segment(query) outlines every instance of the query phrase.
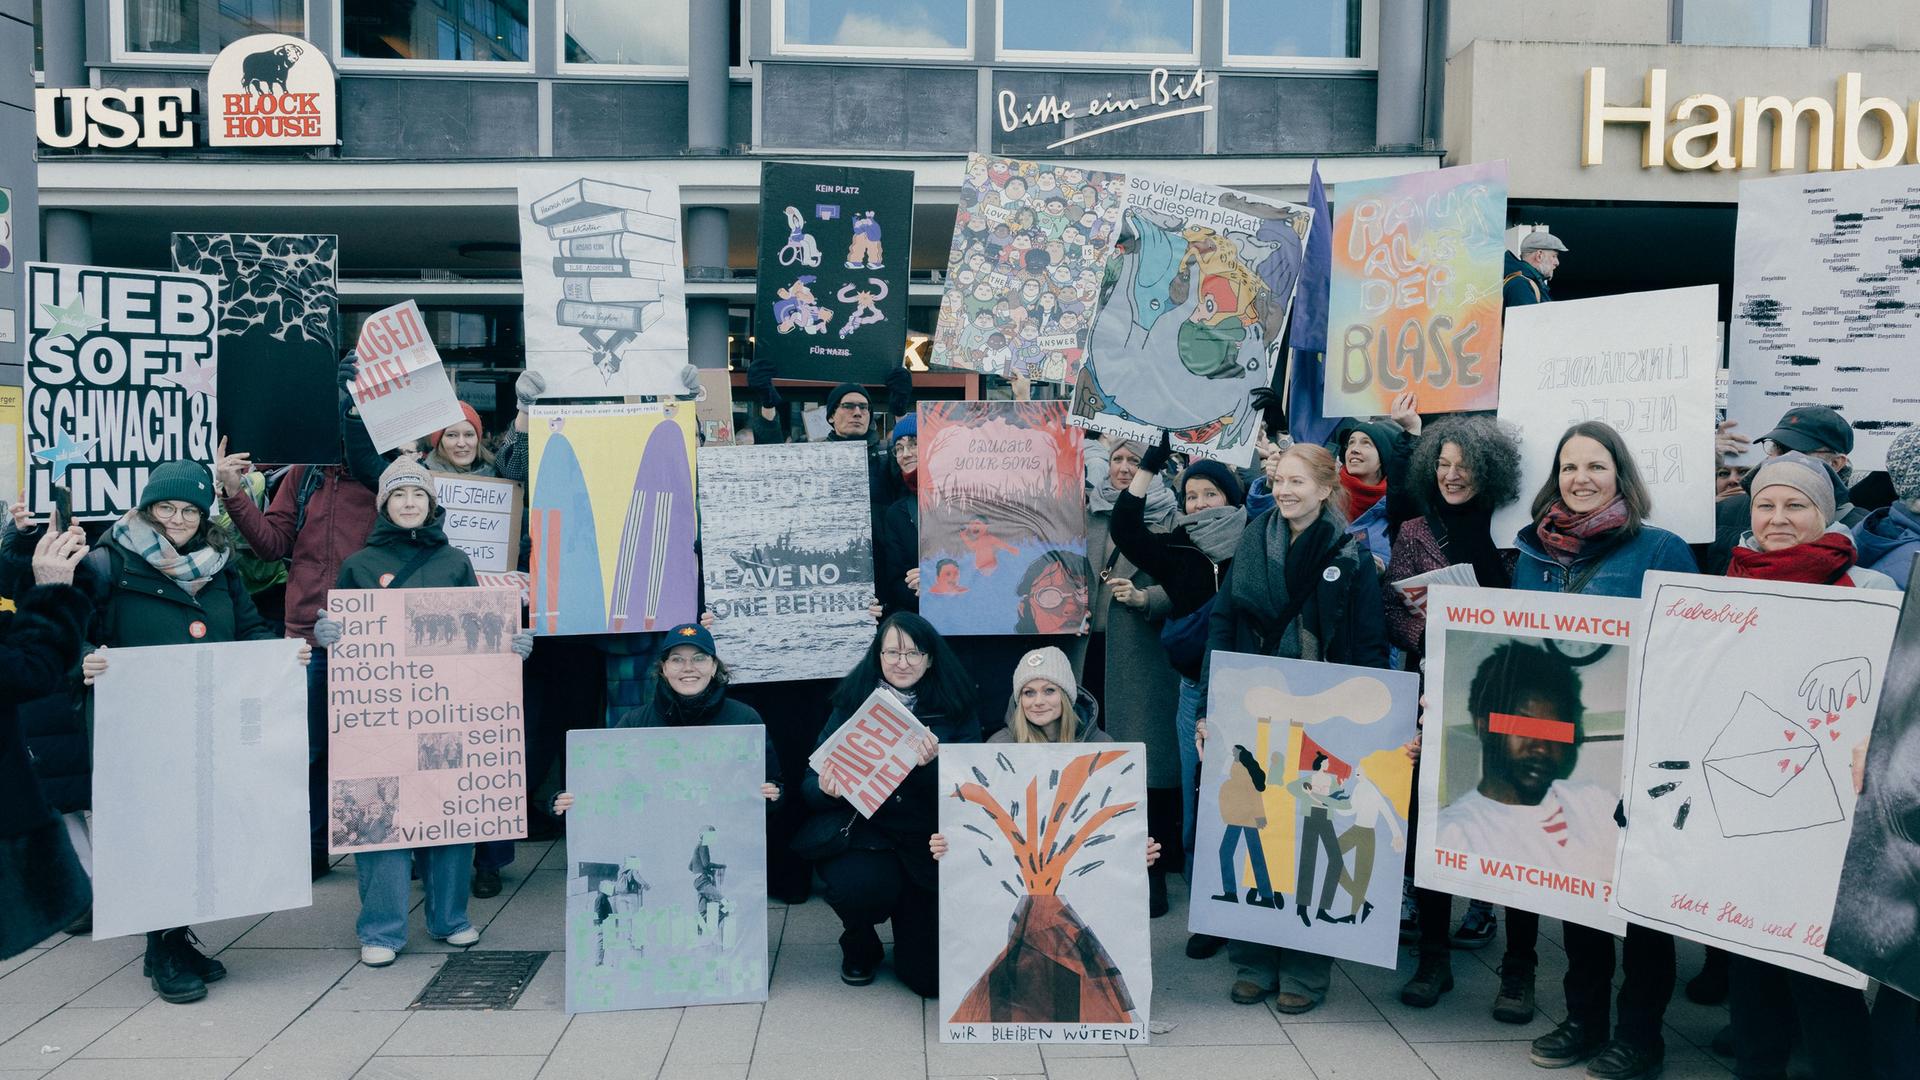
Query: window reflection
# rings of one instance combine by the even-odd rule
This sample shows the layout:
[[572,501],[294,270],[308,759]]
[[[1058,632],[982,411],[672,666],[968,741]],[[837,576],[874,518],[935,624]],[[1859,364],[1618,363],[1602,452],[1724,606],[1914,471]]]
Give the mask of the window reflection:
[[1806,47],[1812,44],[1812,0],[1676,0],[1681,6],[1681,42],[1685,44]]
[[1194,0],[1134,0],[1120,5],[1108,0],[1003,0],[1000,12],[1002,23],[1001,41],[1003,49],[1063,53],[1168,54],[1182,55],[1194,52]]
[[967,47],[970,15],[968,0],[784,0],[784,37],[787,44],[863,48],[918,49],[957,49]]
[[[256,33],[277,32],[299,35],[304,33],[304,0],[121,0],[125,48],[134,53],[193,54],[214,54],[233,41]],[[36,10],[36,27],[40,19]]]
[[565,59],[569,63],[686,67],[689,53],[689,4],[684,0],[564,0]]
[[1229,0],[1227,52],[1234,57],[1283,58],[1358,58],[1361,54],[1362,0]]
[[369,59],[483,62],[525,62],[529,57],[527,0],[342,0],[342,55]]

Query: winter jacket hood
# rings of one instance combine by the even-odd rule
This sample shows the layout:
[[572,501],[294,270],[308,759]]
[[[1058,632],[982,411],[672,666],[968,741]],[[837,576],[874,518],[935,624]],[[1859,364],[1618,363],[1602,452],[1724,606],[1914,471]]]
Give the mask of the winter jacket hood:
[[1920,552],[1920,515],[1901,502],[1873,512],[1851,531],[1858,553],[1858,566],[1884,574],[1900,588],[1908,587],[1914,555]]
[[[444,531],[445,511],[437,507],[428,520],[420,526],[408,528],[397,525],[383,514],[378,518],[365,548],[346,560],[341,569],[337,587],[364,589],[396,587],[423,588],[476,586],[477,582],[468,555],[448,544]],[[396,585],[395,578],[418,559],[417,569]]]
[[[1074,703],[1074,712],[1076,716],[1074,742],[1111,742],[1111,738],[1098,724],[1100,707],[1093,695],[1084,688],[1078,688]],[[1019,699],[1017,694],[1010,699],[1005,721],[1005,726],[986,739],[986,743],[1010,743],[1016,741],[1014,729],[1015,718],[1019,711]]]

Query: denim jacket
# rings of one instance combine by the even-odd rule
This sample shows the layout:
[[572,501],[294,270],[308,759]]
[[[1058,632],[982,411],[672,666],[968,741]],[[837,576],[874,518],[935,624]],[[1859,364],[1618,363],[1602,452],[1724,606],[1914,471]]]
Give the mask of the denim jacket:
[[[1574,591],[1589,595],[1640,597],[1643,574],[1654,569],[1696,574],[1698,567],[1690,548],[1675,534],[1651,525],[1643,525],[1634,536],[1606,544],[1576,560],[1571,567],[1563,566],[1549,555],[1537,539],[1534,526],[1530,523],[1517,534],[1518,561],[1513,573],[1513,589],[1560,592]],[[1568,586],[1585,578],[1584,583],[1572,591]]]

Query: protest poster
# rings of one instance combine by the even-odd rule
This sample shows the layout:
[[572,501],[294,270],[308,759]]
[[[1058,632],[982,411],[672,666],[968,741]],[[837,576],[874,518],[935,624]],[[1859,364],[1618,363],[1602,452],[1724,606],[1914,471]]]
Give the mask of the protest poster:
[[309,906],[312,902],[307,796],[306,672],[298,660],[299,640],[268,640],[111,649],[110,664],[93,687],[93,937],[107,938]]
[[1094,318],[1088,356],[1079,371],[1070,419],[1076,425],[1154,444],[1168,430],[1175,450],[1247,467],[1251,462],[1260,415],[1248,400],[1252,388],[1273,383],[1282,335],[1304,261],[1304,242],[1313,215],[1309,208],[1164,177],[1130,172],[1125,180],[1118,272]]
[[697,526],[693,473],[695,413],[691,402],[668,401],[654,404],[536,405],[528,416],[532,485],[529,520],[532,628],[539,634],[625,633],[663,630],[698,617],[698,562],[694,548]]
[[468,554],[476,573],[508,574],[517,570],[522,532],[522,489],[520,483],[496,477],[432,472],[436,500],[445,513],[442,526],[450,545]]
[[687,363],[687,335],[678,184],[672,179],[627,165],[600,164],[588,176],[581,165],[521,169],[517,178],[527,368],[545,376],[547,398],[612,397],[631,395],[673,396],[686,392],[679,376]]
[[736,684],[817,678],[822,671],[848,671],[863,657],[874,630],[868,606],[875,584],[865,443],[834,442],[770,446],[710,447],[699,454],[697,464],[706,609],[715,617],[710,629]]
[[912,171],[762,162],[754,358],[772,358],[781,377],[877,383],[903,362],[906,337],[914,179]]
[[943,635],[1078,634],[1087,623],[1090,574],[1086,554],[1081,430],[1066,425],[1066,401],[952,401],[923,403],[919,406],[919,558],[922,581],[920,611]]
[[1910,165],[1742,181],[1739,186],[1729,338],[1730,378],[1728,417],[1755,438],[1773,429],[1791,407],[1822,404],[1838,410],[1854,429],[1855,443],[1849,458],[1855,473],[1886,469],[1886,452],[1894,436],[1920,422],[1920,369],[1913,344],[1920,335],[1920,282],[1914,281],[1909,237],[1920,227],[1920,168]]
[[1107,261],[1113,251],[1120,225],[1122,174],[972,153],[968,156],[929,364],[1072,385],[1083,359]]
[[1902,609],[1875,710],[1870,743],[1854,752],[1864,749],[1863,783],[1857,801],[1825,954],[1910,997],[1920,997],[1920,604],[1910,590]]
[[1426,594],[1426,671],[1429,714],[1422,750],[1416,883],[1425,888],[1500,904],[1619,934],[1625,925],[1608,907],[1620,831],[1612,815],[1620,799],[1631,634],[1641,601],[1629,598],[1436,585]]
[[940,1041],[947,1043],[1025,1042],[1147,1044],[1152,980],[1147,907],[1145,747],[1137,743],[942,745],[939,755],[939,830],[950,846],[940,865]]
[[26,504],[38,515],[52,507],[52,484],[68,487],[75,519],[111,520],[134,508],[152,467],[172,460],[212,461],[216,449],[217,393],[216,279],[200,275],[28,262],[25,388],[25,454],[28,465]]
[[735,441],[735,420],[730,372],[724,369],[700,369],[699,376],[701,391],[696,401],[696,417],[703,446],[732,445]]
[[890,690],[876,689],[830,737],[811,753],[808,766],[821,778],[831,781],[845,799],[865,817],[871,817],[920,762],[915,745],[931,733]]
[[1555,450],[1571,424],[1596,420],[1610,425],[1623,439],[1652,498],[1651,522],[1694,544],[1714,540],[1715,382],[1718,365],[1716,286],[1701,286],[1522,306],[1507,313],[1505,354],[1499,374],[1499,420],[1519,432],[1522,467],[1521,497],[1495,510],[1491,531],[1498,545],[1513,548],[1518,531],[1531,523],[1530,498],[1556,471]]
[[1424,414],[1492,409],[1499,399],[1502,358],[1502,276],[1507,195],[1507,163],[1495,161],[1374,180],[1340,182],[1335,194],[1324,413],[1330,417],[1386,415],[1398,394],[1414,393]]
[[1852,750],[1870,735],[1899,611],[1900,595],[1890,591],[1652,572],[1645,579],[1629,674],[1624,809],[1627,825],[1619,846],[1610,908],[1627,920],[1810,975],[1860,987],[1865,978],[1824,953],[1856,800],[1849,773]]
[[769,745],[763,725],[569,731],[566,742],[566,783],[575,803],[565,817],[567,871],[565,904],[566,1012],[575,1013],[766,1001],[769,975],[768,950],[766,800],[762,794]]
[[346,387],[376,449],[383,453],[404,447],[411,449],[419,439],[465,419],[458,399],[413,299],[368,315],[356,340],[357,377]]
[[343,460],[336,379],[341,334],[338,293],[338,236],[321,234],[173,233],[172,242],[173,269],[218,280],[217,324],[219,340],[218,399],[226,404],[220,415],[219,434],[227,438],[231,452],[249,452],[256,463],[295,464],[337,464]]
[[1201,770],[1189,923],[1193,932],[1276,945],[1392,969],[1398,954],[1398,906],[1404,875],[1414,770],[1404,748],[1415,736],[1420,678],[1411,673],[1219,651],[1212,653],[1206,718],[1208,734]]
[[22,436],[22,387],[0,385],[0,512],[20,500],[24,482],[24,465],[21,454]]
[[526,838],[528,788],[521,663],[509,644],[519,625],[520,599],[511,589],[465,588],[330,590],[328,616],[344,625],[341,640],[327,650],[329,707],[328,849],[335,854]]

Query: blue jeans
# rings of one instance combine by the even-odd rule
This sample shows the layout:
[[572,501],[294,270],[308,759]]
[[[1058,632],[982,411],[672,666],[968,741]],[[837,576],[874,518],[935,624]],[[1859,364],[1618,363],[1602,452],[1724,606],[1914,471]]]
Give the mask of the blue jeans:
[[1181,677],[1175,721],[1181,776],[1183,848],[1186,858],[1185,875],[1192,881],[1200,759],[1195,743],[1198,714],[1204,702],[1198,682]]
[[1273,901],[1273,893],[1258,829],[1252,827],[1226,824],[1219,852],[1222,886],[1219,894],[1230,897],[1237,896],[1239,876],[1236,872],[1235,859],[1240,838],[1245,837],[1250,862],[1259,896],[1268,901]]
[[[355,928],[361,944],[401,950],[408,940],[407,917],[410,905],[410,880],[415,851],[407,849],[355,853],[361,909]],[[470,927],[467,911],[475,847],[469,843],[420,849],[424,864],[423,883],[426,925],[429,934],[440,939]]]

